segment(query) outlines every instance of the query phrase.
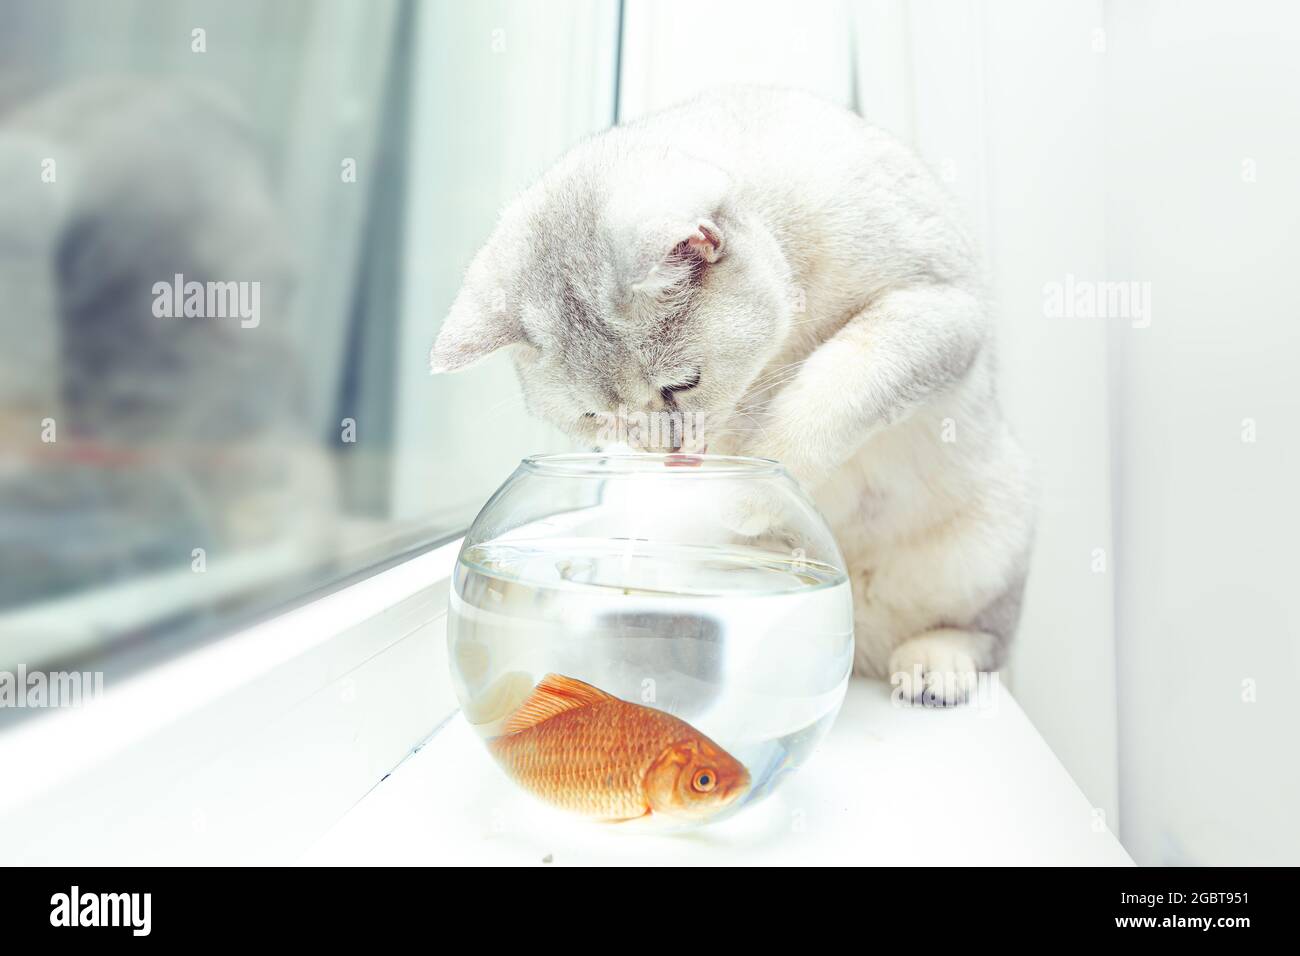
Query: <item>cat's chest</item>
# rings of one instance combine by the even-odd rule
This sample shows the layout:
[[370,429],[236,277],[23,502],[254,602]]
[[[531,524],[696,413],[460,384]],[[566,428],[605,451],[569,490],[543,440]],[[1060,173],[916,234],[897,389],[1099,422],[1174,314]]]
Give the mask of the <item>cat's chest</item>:
[[903,539],[925,524],[934,505],[927,476],[919,471],[917,450],[924,437],[913,433],[918,429],[914,422],[893,426],[874,436],[812,489],[812,497],[834,531],[841,549],[851,562],[873,564],[882,559]]
[[870,543],[879,539],[889,520],[890,493],[873,481],[873,469],[856,455],[816,486],[812,493],[814,501],[835,532],[842,550],[851,550],[862,555],[871,550]]

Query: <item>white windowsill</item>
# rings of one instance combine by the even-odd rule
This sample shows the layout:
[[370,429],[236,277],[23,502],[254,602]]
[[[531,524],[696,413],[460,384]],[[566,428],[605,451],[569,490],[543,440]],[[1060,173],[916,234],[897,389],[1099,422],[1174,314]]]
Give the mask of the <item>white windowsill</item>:
[[1132,863],[1006,690],[998,688],[994,706],[937,711],[891,707],[885,685],[856,679],[831,735],[802,771],[769,801],[730,821],[686,836],[650,835],[584,823],[541,805],[508,783],[456,710],[447,675],[444,614],[458,540],[236,635],[203,647],[106,690],[105,698],[86,708],[38,715],[0,736],[0,766],[19,768],[0,791],[0,825],[7,835],[0,862],[76,864],[367,863],[585,863],[981,863],[1126,864]]
[[83,707],[37,714],[0,735],[0,766],[18,769],[0,790],[0,827],[7,835],[0,862],[82,864],[288,863],[341,816],[455,710],[445,655],[445,619],[449,579],[461,543],[456,540],[247,630],[196,649],[117,684],[108,684],[101,699]]
[[575,819],[533,800],[505,779],[469,726],[459,715],[361,802],[303,856],[302,862],[325,865],[646,864],[711,865],[785,864],[892,865],[1133,865],[1116,838],[1098,822],[1094,810],[1009,694],[999,687],[993,707],[944,710],[906,709],[892,706],[886,684],[855,678],[837,724],[807,765],[768,801],[717,826],[682,835],[660,835]]

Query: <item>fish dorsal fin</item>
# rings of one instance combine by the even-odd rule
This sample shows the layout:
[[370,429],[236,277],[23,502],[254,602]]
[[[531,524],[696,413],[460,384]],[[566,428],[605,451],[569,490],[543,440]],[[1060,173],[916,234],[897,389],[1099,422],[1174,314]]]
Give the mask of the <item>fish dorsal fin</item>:
[[557,674],[548,674],[541,680],[527,699],[510,717],[504,725],[503,734],[508,735],[528,729],[562,713],[583,707],[618,699],[587,683]]

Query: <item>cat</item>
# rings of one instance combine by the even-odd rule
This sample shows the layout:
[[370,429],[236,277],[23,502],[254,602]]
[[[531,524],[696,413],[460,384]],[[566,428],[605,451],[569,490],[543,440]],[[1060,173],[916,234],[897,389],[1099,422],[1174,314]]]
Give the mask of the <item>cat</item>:
[[946,706],[967,700],[980,673],[1001,667],[1018,622],[1033,532],[1030,466],[1003,419],[996,397],[991,321],[977,253],[949,197],[911,150],[856,115],[809,93],[740,87],[719,91],[597,135],[577,145],[509,206],[471,265],[430,354],[433,373],[457,371],[502,348],[511,353],[529,410],[591,446],[610,411],[703,415],[697,450],[777,458],[808,491],[830,524],[848,566],[854,601],[855,671],[893,681],[906,699]]

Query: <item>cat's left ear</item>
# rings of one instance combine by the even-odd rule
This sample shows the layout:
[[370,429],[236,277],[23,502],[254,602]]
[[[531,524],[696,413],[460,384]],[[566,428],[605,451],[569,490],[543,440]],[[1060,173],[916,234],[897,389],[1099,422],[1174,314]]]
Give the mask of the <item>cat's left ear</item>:
[[713,220],[701,218],[691,227],[681,227],[663,232],[661,242],[668,249],[640,280],[633,285],[633,291],[650,294],[660,294],[682,286],[699,273],[698,269],[717,263],[724,255],[725,247],[722,231]]
[[717,262],[723,254],[723,242],[721,232],[715,223],[708,219],[704,219],[699,221],[695,229],[685,240],[686,247],[695,255],[705,262],[712,264]]

